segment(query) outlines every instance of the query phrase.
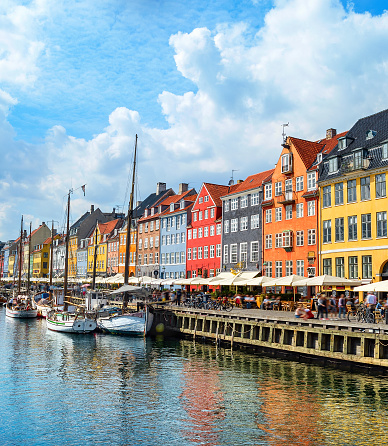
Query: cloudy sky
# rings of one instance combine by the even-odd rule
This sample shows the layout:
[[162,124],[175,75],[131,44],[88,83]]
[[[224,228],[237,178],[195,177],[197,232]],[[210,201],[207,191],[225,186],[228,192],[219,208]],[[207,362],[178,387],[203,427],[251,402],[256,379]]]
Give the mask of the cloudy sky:
[[342,131],[351,127],[357,119],[388,108],[388,18],[383,1],[297,0],[198,0],[191,2],[172,0],[1,0],[0,6],[0,240],[17,238],[21,214],[35,226],[42,221],[55,220],[64,225],[64,198],[68,190],[86,184],[86,198],[78,189],[72,196],[72,221],[94,204],[105,211],[125,205],[128,176],[136,132],[139,136],[138,200],[155,190],[158,180],[177,191],[179,182],[187,182],[198,190],[203,181],[226,184],[235,168],[234,178],[238,179],[273,167],[279,156],[283,123],[290,122],[286,134],[307,139],[321,139],[330,126]]

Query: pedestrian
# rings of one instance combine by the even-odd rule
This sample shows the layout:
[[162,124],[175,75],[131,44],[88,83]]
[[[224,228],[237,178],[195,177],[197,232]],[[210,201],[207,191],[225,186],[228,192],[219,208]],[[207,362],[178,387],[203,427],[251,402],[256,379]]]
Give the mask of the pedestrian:
[[[326,295],[322,293],[318,299],[318,310],[317,319],[326,320],[328,320],[328,313]],[[322,317],[325,315],[327,317]]]
[[345,295],[343,294],[341,294],[338,302],[339,312],[339,318],[340,320],[343,314],[343,316],[344,320],[346,317],[346,302]]
[[179,306],[181,305],[181,301],[182,293],[181,289],[178,289],[176,295],[177,305]]
[[336,318],[337,310],[337,306],[336,297],[333,295],[332,294],[329,300],[329,311],[332,319],[334,319]]

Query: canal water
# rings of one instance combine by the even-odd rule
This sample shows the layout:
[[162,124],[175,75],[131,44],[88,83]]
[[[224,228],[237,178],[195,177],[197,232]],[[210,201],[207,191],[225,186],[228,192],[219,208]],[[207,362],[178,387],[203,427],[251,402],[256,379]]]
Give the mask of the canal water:
[[0,309],[0,445],[7,445],[151,445],[234,445],[312,446],[327,445],[388,445],[388,379],[327,369],[317,366],[266,358],[189,341],[158,339],[137,339],[98,334],[86,335],[69,335],[47,331],[45,320],[22,321],[5,318],[5,309]]

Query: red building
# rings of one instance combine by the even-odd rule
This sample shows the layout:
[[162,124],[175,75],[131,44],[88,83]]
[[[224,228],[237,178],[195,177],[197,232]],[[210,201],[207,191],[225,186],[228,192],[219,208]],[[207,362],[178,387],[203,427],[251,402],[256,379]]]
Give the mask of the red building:
[[209,183],[203,183],[191,211],[192,215],[191,224],[187,227],[186,260],[186,278],[202,277],[206,278],[215,276],[221,271],[221,248],[222,226],[222,203],[220,197],[226,195],[229,191],[229,186],[218,185]]
[[327,138],[317,142],[313,142],[291,137],[287,138],[271,179],[264,184],[264,196],[262,204],[263,216],[263,267],[264,275],[271,277],[282,277],[294,274],[302,276],[314,276],[318,274],[318,208],[318,168],[323,156],[330,152],[337,145],[337,138],[342,135],[335,136],[335,130],[331,129],[327,131]]

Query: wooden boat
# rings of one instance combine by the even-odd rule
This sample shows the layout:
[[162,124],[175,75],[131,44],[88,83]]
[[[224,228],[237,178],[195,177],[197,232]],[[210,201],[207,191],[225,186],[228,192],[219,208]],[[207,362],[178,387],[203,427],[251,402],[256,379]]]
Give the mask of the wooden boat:
[[14,318],[37,318],[38,311],[34,302],[34,301],[27,296],[22,295],[18,295],[17,297],[9,300],[6,305],[6,316]]
[[112,294],[123,294],[123,304],[121,312],[108,315],[103,312],[99,312],[97,318],[97,325],[102,331],[113,334],[136,336],[145,336],[149,331],[152,325],[153,319],[152,309],[148,305],[143,305],[143,308],[138,311],[131,311],[128,307],[129,295],[139,295],[145,293],[141,287],[135,287],[128,285],[129,271],[130,232],[132,219],[134,195],[134,186],[136,174],[137,140],[136,134],[132,178],[132,186],[128,210],[127,227],[126,250],[124,274],[124,285]]
[[[19,245],[18,272],[18,289],[17,294],[12,297],[6,304],[6,316],[13,318],[36,318],[38,313],[35,301],[28,295],[30,274],[30,268],[28,268],[28,272],[27,295],[21,294],[21,278],[23,246],[22,244],[23,238],[23,216],[21,222],[21,228]],[[31,242],[31,224],[30,229],[29,250],[28,257],[29,259],[31,248],[30,246]]]
[[[66,301],[67,295],[68,273],[69,233],[70,207],[70,196],[73,190],[69,190],[67,208],[67,226],[65,250],[65,264],[64,285],[63,292],[64,300],[63,305],[64,303],[63,311],[56,309],[48,312],[46,318],[47,328],[53,331],[71,333],[89,333],[94,331],[97,326],[95,316],[85,312],[78,312],[68,311],[69,303],[72,303]],[[84,191],[84,186],[81,187]]]
[[52,310],[47,315],[46,320],[48,329],[55,331],[69,333],[89,333],[94,331],[97,327],[96,321],[94,316],[87,313],[84,314],[80,313],[76,313],[64,312]]

